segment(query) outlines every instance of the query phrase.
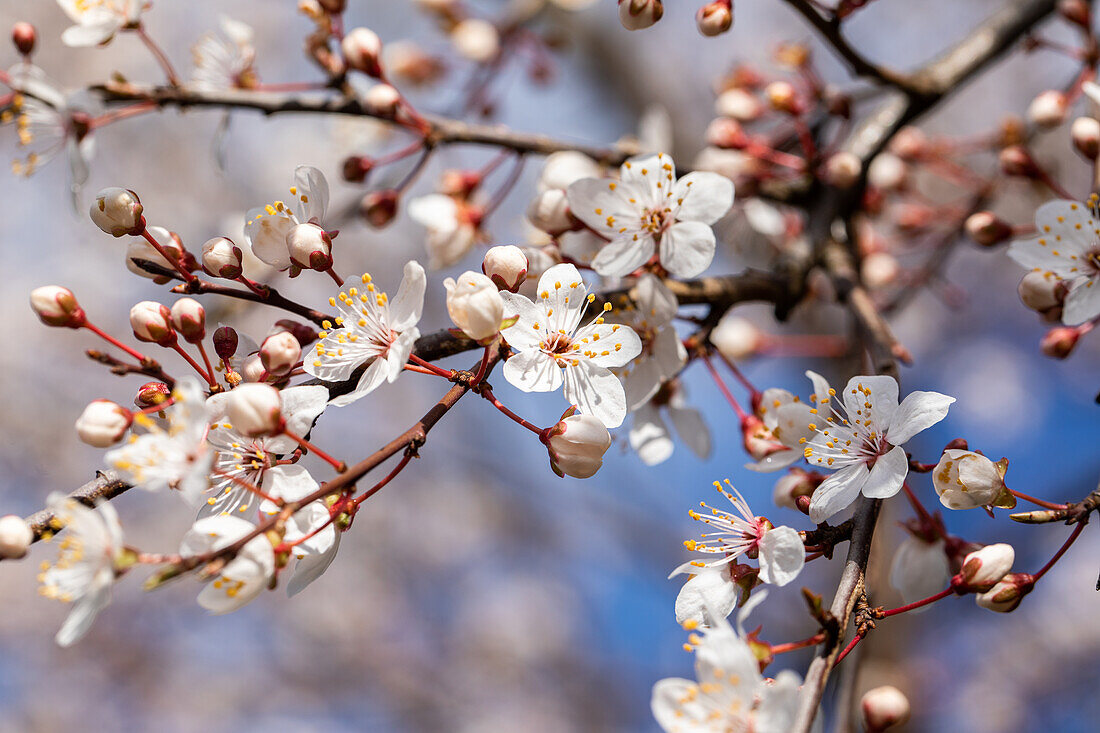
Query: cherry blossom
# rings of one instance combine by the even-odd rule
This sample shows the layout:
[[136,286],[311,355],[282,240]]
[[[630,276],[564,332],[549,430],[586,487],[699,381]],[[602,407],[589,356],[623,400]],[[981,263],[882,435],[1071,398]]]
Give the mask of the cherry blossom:
[[581,322],[587,306],[596,296],[590,295],[575,266],[567,263],[550,267],[539,280],[536,303],[517,293],[501,293],[506,305],[506,316],[518,313],[518,321],[501,332],[516,352],[504,365],[504,377],[522,391],[547,392],[556,390],[564,384],[565,398],[584,413],[598,418],[609,428],[621,425],[627,413],[626,395],[623,385],[610,369],[623,366],[641,352],[641,340],[629,326],[605,323],[600,315],[582,327]]
[[321,224],[326,214],[330,199],[328,183],[321,171],[313,166],[298,166],[295,170],[293,185],[289,189],[291,204],[278,200],[265,206],[249,210],[245,215],[244,236],[256,257],[279,270],[285,270],[292,267],[291,253],[287,240],[296,227],[305,224]]
[[409,205],[409,216],[428,230],[427,243],[429,266],[432,270],[448,267],[457,263],[467,254],[479,237],[477,208],[453,196],[442,194],[430,194],[412,200]]
[[325,322],[326,331],[319,332],[320,340],[303,359],[306,373],[328,382],[340,382],[350,379],[357,367],[366,364],[365,368],[354,390],[330,400],[336,407],[350,404],[372,391],[385,381],[393,382],[402,373],[419,333],[417,325],[422,313],[426,282],[425,270],[415,261],[409,261],[404,268],[404,276],[392,306],[386,293],[376,288],[369,273],[361,277],[363,291],[351,286],[329,301],[342,314],[331,323]]
[[611,240],[592,261],[593,268],[603,276],[624,276],[645,265],[656,252],[662,266],[675,276],[693,277],[702,273],[710,264],[715,254],[716,242],[711,226],[730,210],[734,199],[733,183],[728,179],[710,172],[692,172],[677,181],[674,163],[670,156],[660,153],[629,160],[622,165],[618,181],[594,178],[583,179],[570,185],[567,191],[570,212],[596,232]]
[[624,384],[628,408],[634,410],[646,403],[655,395],[662,384],[676,376],[687,362],[687,352],[671,323],[678,312],[678,303],[674,294],[653,274],[647,273],[640,277],[631,292],[632,306],[618,313],[621,319],[637,333],[641,341],[642,351],[625,371]]
[[[323,500],[316,500],[301,508],[287,519],[283,541],[293,545],[291,553],[296,559],[294,572],[287,585],[288,596],[296,595],[324,573],[334,560],[339,547],[340,533],[336,531],[329,507]],[[317,491],[320,486],[303,467],[291,464],[272,478],[265,491],[269,496],[289,502],[298,501]],[[272,517],[278,514],[281,508],[266,499],[259,505],[262,516]]]
[[685,390],[677,379],[665,383],[651,399],[633,410],[631,427],[628,436],[630,446],[645,464],[651,466],[661,463],[671,457],[675,445],[667,422],[670,422],[676,433],[697,457],[704,459],[710,456],[712,445],[710,432],[699,411],[686,403]]
[[945,550],[945,542],[942,538],[929,541],[915,535],[908,535],[897,548],[891,565],[890,583],[901,595],[904,602],[909,603],[928,597],[946,588],[950,580],[951,575],[949,562]]
[[237,88],[249,88],[255,86],[257,81],[253,65],[256,53],[253,44],[253,30],[247,24],[222,16],[219,23],[221,34],[207,33],[191,48],[195,67],[189,87],[201,91],[212,91]]
[[[272,545],[265,536],[261,534],[248,541],[225,566],[217,576],[199,593],[198,602],[202,607],[215,614],[229,613],[242,607],[257,597],[266,587],[274,571],[274,555]],[[226,515],[217,515],[198,519],[181,540],[180,555],[185,558],[217,551],[228,547],[255,530],[255,525],[239,517]]]
[[63,32],[61,38],[66,45],[74,47],[95,46],[109,42],[120,29],[137,25],[141,14],[148,6],[147,0],[58,0],[58,4],[76,25],[70,27]]

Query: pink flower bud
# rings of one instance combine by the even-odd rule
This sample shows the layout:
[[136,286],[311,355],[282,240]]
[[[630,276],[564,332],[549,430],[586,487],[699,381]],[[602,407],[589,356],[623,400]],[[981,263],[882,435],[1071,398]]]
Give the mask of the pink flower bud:
[[496,26],[485,20],[474,18],[468,18],[459,22],[451,31],[451,40],[457,52],[464,57],[477,63],[486,63],[497,56],[500,46],[500,37]]
[[526,214],[530,222],[539,229],[552,235],[560,234],[573,228],[575,222],[570,215],[565,191],[558,189],[548,189],[538,194],[528,207]]
[[999,155],[999,159],[1002,170],[1006,175],[1030,178],[1034,178],[1039,171],[1030,154],[1024,147],[1017,145],[1012,145],[1002,149]]
[[456,280],[449,278],[445,279],[444,284],[447,294],[446,302],[449,315],[456,326],[472,339],[480,342],[495,336],[499,331],[504,315],[504,302],[497,287],[490,278],[483,274],[467,271]]
[[1100,121],[1091,117],[1077,117],[1071,126],[1071,136],[1074,146],[1086,159],[1095,161],[1100,154]]
[[144,229],[143,208],[136,193],[126,189],[115,187],[101,189],[89,211],[92,220],[101,230],[115,237],[121,237],[127,235],[140,235]]
[[229,391],[226,403],[227,416],[235,431],[247,437],[257,437],[276,433],[282,430],[281,399],[279,391],[270,385],[262,384],[244,384]]
[[1088,30],[1091,30],[1091,13],[1089,3],[1085,0],[1059,0],[1057,7],[1058,12],[1069,21],[1078,25]]
[[731,88],[718,95],[715,102],[715,110],[717,114],[743,122],[753,121],[761,117],[765,111],[765,107],[758,97],[750,91],[742,88]]
[[862,169],[861,161],[857,156],[849,152],[842,151],[834,154],[827,159],[824,168],[824,178],[826,182],[840,189],[850,188],[858,182]]
[[346,33],[341,43],[341,49],[348,67],[362,72],[377,78],[381,74],[380,57],[382,50],[382,43],[379,37],[371,30],[363,27],[357,27]]
[[773,109],[792,115],[800,115],[804,110],[804,105],[795,87],[788,82],[782,81],[771,82],[765,89],[764,93],[766,98]]
[[708,143],[719,148],[728,149],[741,149],[748,145],[749,139],[742,126],[737,120],[727,117],[719,117],[710,122],[705,131],[705,136]]
[[577,478],[588,478],[595,474],[602,465],[603,456],[612,443],[610,433],[601,421],[591,416],[575,414],[561,420],[552,430],[546,442],[552,470],[559,476],[567,475]]
[[236,279],[243,273],[242,258],[242,251],[232,240],[226,237],[216,237],[209,240],[202,246],[201,259],[203,269],[207,274],[228,279]]
[[139,266],[135,260],[145,260],[175,272],[177,263],[183,264],[185,256],[183,245],[179,235],[159,226],[149,226],[147,231],[174,260],[167,259],[143,237],[135,237],[129,240],[126,255],[126,266],[129,271],[142,277],[150,279],[159,284],[168,283],[172,278],[168,276],[154,274]]
[[1013,233],[1012,227],[990,211],[979,211],[968,217],[965,223],[966,232],[974,241],[983,246],[992,247],[1009,239]]
[[258,352],[249,355],[243,361],[240,368],[240,374],[243,379],[248,382],[263,382],[266,370]]
[[873,187],[881,191],[894,191],[903,189],[908,180],[909,166],[898,156],[888,152],[883,152],[876,156],[869,165],[868,172],[868,183]]
[[1072,353],[1081,335],[1081,331],[1076,327],[1056,327],[1049,330],[1045,336],[1041,339],[1040,348],[1043,354],[1056,359],[1065,359]]
[[627,30],[640,30],[651,26],[661,19],[663,15],[663,5],[661,0],[618,0],[618,6],[620,21]]
[[381,83],[373,86],[364,94],[363,101],[368,111],[373,114],[384,117],[391,117],[397,112],[401,99],[400,93],[392,85]]
[[37,34],[35,27],[29,23],[21,21],[15,23],[12,27],[12,40],[18,52],[24,56],[29,56],[33,51],[36,44]]
[[164,404],[171,395],[171,390],[165,383],[157,381],[151,381],[141,386],[138,390],[134,400],[135,405],[142,409],[153,407]]
[[752,415],[746,415],[741,421],[741,427],[744,447],[746,451],[755,461],[759,461],[777,452],[787,449],[772,433],[764,424],[760,418]]
[[18,559],[25,556],[34,538],[33,532],[27,523],[20,517],[16,515],[7,515],[0,518],[0,557],[7,559]]
[[786,508],[797,509],[797,501],[799,497],[810,497],[815,489],[826,478],[821,474],[814,472],[809,472],[799,468],[790,468],[787,473],[776,481],[773,491],[773,500],[777,506]]
[[133,422],[133,413],[112,401],[100,399],[88,404],[74,425],[80,440],[89,445],[99,448],[106,448],[120,441]]
[[345,159],[342,168],[342,175],[345,181],[353,183],[361,183],[365,181],[368,174],[374,166],[374,160],[365,156],[352,155]]
[[600,165],[589,157],[576,151],[560,151],[551,154],[546,158],[539,179],[539,186],[540,190],[553,189],[566,189],[573,183],[584,178],[598,178],[602,176],[603,170]]
[[1007,461],[995,464],[983,455],[967,450],[949,449],[944,451],[932,474],[934,487],[943,505],[951,510],[961,510],[996,504],[1005,492],[1004,473],[1007,468]]
[[915,161],[920,159],[928,152],[929,144],[926,135],[918,128],[910,126],[901,129],[892,139],[888,147],[891,152],[906,161]]
[[704,36],[717,36],[729,30],[733,23],[733,16],[730,0],[715,0],[702,7],[697,11],[696,18],[697,27]]
[[85,313],[70,290],[64,287],[51,285],[37,288],[30,293],[30,305],[43,323],[49,326],[60,327],[79,328],[83,326],[86,321]]
[[176,342],[177,336],[171,324],[171,313],[168,307],[152,301],[141,301],[130,309],[130,323],[135,337],[141,341],[156,343],[161,346],[170,346]]
[[904,724],[910,717],[910,704],[904,693],[892,686],[882,686],[867,691],[861,699],[861,709],[865,726],[867,733],[878,733],[886,730],[893,726]]
[[976,596],[976,604],[991,611],[1005,613],[1013,611],[1027,594],[1034,588],[1034,578],[1030,574],[1022,573],[1012,573],[1006,575],[989,590]]
[[295,225],[286,235],[286,245],[293,263],[304,269],[311,269],[323,272],[329,270],[332,266],[333,262],[331,254],[331,238],[323,228],[313,223]]
[[280,376],[287,374],[300,362],[302,350],[299,341],[289,331],[281,331],[266,338],[262,344],[259,351],[261,362],[269,375]]
[[1045,273],[1032,271],[1026,274],[1019,283],[1018,290],[1021,300],[1028,308],[1040,313],[1046,313],[1055,308],[1061,309],[1066,295],[1066,289],[1062,281],[1053,276],[1049,276]]
[[359,214],[369,225],[375,228],[382,228],[391,223],[397,212],[399,193],[393,189],[374,191],[365,195],[361,201],[359,208]]
[[877,290],[896,282],[901,272],[901,267],[896,258],[888,252],[873,252],[863,259],[860,269],[862,280],[867,287],[873,290]]
[[1040,127],[1052,128],[1062,124],[1066,120],[1068,106],[1065,94],[1056,90],[1047,90],[1036,96],[1028,107],[1027,113],[1028,119]]
[[528,272],[529,263],[527,257],[519,247],[512,245],[492,246],[485,254],[482,265],[482,272],[493,281],[497,288],[511,292],[516,292],[525,280]]
[[236,352],[238,346],[239,340],[237,332],[233,328],[226,326],[222,326],[215,330],[212,339],[214,346],[215,352],[220,359],[227,360],[231,359]]
[[712,331],[709,338],[712,344],[727,358],[734,361],[743,360],[757,353],[763,345],[765,340],[764,334],[756,326],[746,319],[731,315],[726,315]]
[[952,585],[969,592],[982,592],[989,591],[1011,571],[1015,556],[1013,546],[1003,543],[997,543],[984,547],[965,556],[960,574],[952,581]]
[[202,341],[205,336],[205,310],[199,302],[191,298],[181,298],[173,304],[170,311],[172,325],[184,338],[188,342],[193,344]]
[[384,53],[385,64],[389,76],[402,80],[413,86],[428,84],[438,79],[445,71],[445,66],[441,60],[425,52],[417,45],[410,41],[398,41],[387,44]]

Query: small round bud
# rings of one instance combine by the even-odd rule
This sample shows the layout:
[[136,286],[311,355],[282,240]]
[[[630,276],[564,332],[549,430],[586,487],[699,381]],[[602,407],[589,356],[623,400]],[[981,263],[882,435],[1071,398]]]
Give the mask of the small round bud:
[[1028,107],[1027,113],[1028,119],[1040,127],[1052,128],[1062,124],[1066,119],[1068,108],[1067,100],[1065,94],[1056,90],[1047,90],[1036,96]]
[[256,383],[264,381],[267,371],[258,352],[248,355],[243,361],[240,368],[240,376],[244,381]]
[[290,372],[301,360],[301,345],[295,336],[288,331],[281,331],[266,338],[260,347],[259,354],[261,362],[268,373],[274,376],[283,376]]
[[901,273],[901,267],[896,258],[887,252],[873,252],[863,259],[860,269],[861,279],[868,288],[875,290],[885,287],[895,282]]
[[401,100],[401,96],[397,89],[388,84],[380,83],[371,87],[364,95],[363,100],[367,110],[373,114],[385,117],[391,117],[397,112]]
[[998,543],[983,547],[966,555],[959,575],[952,581],[952,585],[973,592],[982,592],[989,591],[1011,571],[1015,556],[1013,546],[1003,543]]
[[1080,329],[1076,327],[1055,327],[1048,331],[1046,335],[1040,340],[1040,349],[1044,355],[1057,359],[1065,359],[1072,353],[1081,335]]
[[566,189],[573,183],[584,178],[600,178],[603,174],[603,169],[598,163],[589,157],[576,151],[558,151],[547,156],[540,174],[539,183],[540,189]]
[[381,73],[380,56],[382,49],[382,43],[377,34],[367,28],[357,27],[346,33],[341,43],[341,50],[349,68],[360,71],[374,77],[378,77]]
[[826,182],[838,188],[845,189],[850,188],[858,182],[862,169],[861,161],[857,156],[849,152],[838,152],[829,157],[825,164],[824,175]]
[[174,260],[169,260],[155,248],[143,237],[133,237],[127,246],[125,265],[130,272],[162,284],[169,282],[172,278],[168,276],[153,274],[142,267],[134,260],[145,260],[175,272],[177,263],[182,264],[185,256],[181,238],[177,234],[159,226],[149,226],[147,231]]
[[662,0],[618,0],[618,6],[620,22],[628,30],[640,30],[651,26],[662,18],[664,10]]
[[495,336],[499,331],[504,315],[504,302],[497,287],[490,278],[483,274],[467,271],[456,280],[448,278],[443,283],[447,293],[446,302],[448,312],[454,324],[471,338],[480,342]]
[[18,559],[25,556],[34,538],[33,532],[27,523],[20,517],[16,515],[7,515],[0,518],[0,557],[7,559]]
[[318,336],[317,330],[310,326],[288,319],[281,319],[275,322],[275,326],[291,333],[303,348],[317,340]]
[[237,332],[232,328],[227,326],[221,326],[214,331],[212,338],[215,352],[220,359],[227,361],[233,357],[236,352],[238,347],[239,339]]
[[527,257],[519,247],[512,245],[492,246],[484,255],[482,266],[482,272],[493,281],[497,288],[511,292],[516,292],[525,280],[527,276],[529,264]]
[[227,416],[235,431],[247,437],[256,437],[277,433],[282,429],[281,398],[279,391],[270,385],[262,384],[244,384],[235,388],[228,393],[226,405]]
[[153,301],[141,301],[133,306],[130,311],[130,323],[135,336],[139,341],[156,343],[162,346],[170,346],[176,342],[177,337],[171,323],[171,312],[167,306]]
[[1003,481],[1008,462],[994,463],[984,456],[968,450],[949,449],[944,451],[932,473],[933,483],[942,504],[949,509],[958,510],[994,505],[1007,490]]
[[709,338],[712,344],[727,358],[733,361],[739,361],[747,358],[757,353],[763,345],[765,338],[763,333],[752,322],[738,316],[726,315],[712,331]]
[[388,76],[404,81],[413,86],[428,84],[438,79],[445,71],[445,67],[441,60],[425,52],[414,42],[401,40],[387,44],[384,51],[385,66],[388,72]]
[[331,254],[331,238],[323,228],[313,223],[295,225],[286,235],[286,245],[293,263],[304,269],[311,269],[323,272],[329,270],[332,266],[333,262]]
[[715,110],[718,115],[734,119],[743,122],[749,122],[759,118],[765,113],[765,106],[755,94],[748,90],[735,87],[722,92],[715,100]]
[[1026,274],[1019,283],[1018,290],[1021,300],[1028,308],[1044,314],[1055,308],[1061,309],[1065,298],[1066,290],[1061,280],[1041,272],[1032,271]]
[[868,183],[873,187],[882,191],[895,191],[904,188],[908,178],[909,167],[900,157],[891,153],[884,152],[876,156],[871,162],[868,168]]
[[375,228],[383,228],[392,222],[397,213],[399,193],[395,190],[387,189],[388,190],[373,191],[365,195],[360,203],[359,214],[369,225]]
[[1013,234],[1012,227],[993,213],[989,211],[979,211],[968,217],[964,225],[967,233],[974,241],[983,246],[991,247],[1008,240]]
[[804,107],[794,86],[788,82],[782,81],[776,81],[768,85],[764,91],[764,95],[773,109],[792,115],[800,115]]
[[588,478],[595,474],[602,465],[603,456],[612,443],[610,433],[601,421],[591,416],[576,414],[562,419],[552,430],[546,442],[552,468],[557,475],[578,478]]
[[1077,117],[1071,125],[1071,136],[1074,146],[1086,159],[1095,161],[1100,154],[1100,121],[1092,117]]
[[888,147],[891,152],[906,161],[915,161],[920,159],[928,152],[929,144],[927,137],[919,128],[908,126],[901,129],[891,140]]
[[706,142],[718,148],[738,150],[744,148],[749,142],[749,138],[745,133],[741,123],[734,119],[727,117],[719,117],[710,122],[705,131]]
[[92,221],[103,231],[115,237],[121,237],[127,235],[140,235],[144,229],[143,208],[136,193],[119,187],[101,189],[89,211]]
[[106,448],[119,442],[132,424],[133,418],[131,411],[111,401],[100,399],[89,403],[75,423],[76,430],[81,441],[96,448]]
[[882,686],[867,691],[861,699],[861,709],[864,723],[867,733],[878,733],[896,725],[901,725],[907,722],[910,716],[910,704],[906,696],[899,690],[892,686]]
[[365,156],[352,155],[345,159],[342,168],[342,176],[345,181],[353,183],[360,183],[364,182],[368,174],[374,166],[374,160]]
[[24,56],[29,56],[33,51],[35,47],[37,38],[37,33],[35,27],[29,23],[21,21],[15,23],[12,27],[12,40],[18,52]]
[[1066,19],[1071,22],[1079,25],[1087,30],[1091,30],[1090,7],[1088,0],[1059,0],[1057,7],[1058,12]]
[[216,237],[209,240],[202,246],[201,261],[203,269],[207,274],[228,279],[236,279],[243,273],[242,258],[242,251],[232,240],[226,237]]
[[199,302],[191,298],[181,298],[173,304],[170,311],[172,325],[184,338],[188,342],[193,344],[202,341],[205,336],[205,310]]
[[135,405],[142,409],[153,407],[164,404],[169,398],[171,394],[171,390],[165,383],[157,381],[151,381],[141,386],[137,392],[134,401]]
[[548,189],[539,193],[529,205],[526,213],[529,220],[535,227],[552,235],[560,234],[573,228],[575,222],[570,215],[565,191],[561,189]]
[[733,15],[730,0],[716,0],[703,6],[697,11],[696,18],[697,27],[703,35],[711,37],[719,35],[729,30],[733,23]]
[[778,479],[773,489],[773,500],[777,506],[786,508],[797,509],[797,501],[799,497],[810,497],[817,486],[821,483],[824,478],[821,474],[812,473],[799,468],[790,468],[788,473]]
[[341,13],[346,9],[347,0],[317,0],[318,5],[326,12],[333,15]]
[[1006,175],[1033,178],[1037,174],[1038,169],[1029,152],[1023,147],[1019,145],[1011,145],[1002,149],[999,155],[999,160],[1002,170]]
[[458,23],[451,31],[451,40],[457,52],[464,57],[477,63],[486,63],[495,58],[499,52],[500,40],[499,33],[496,27],[488,21],[476,18],[468,18]]
[[1013,611],[1027,594],[1034,588],[1034,577],[1025,573],[1011,573],[1006,575],[989,590],[976,596],[977,605],[992,611],[1004,613]]
[[70,290],[64,287],[51,285],[37,288],[30,293],[30,305],[43,323],[49,326],[60,327],[79,328],[83,326],[86,321],[85,313]]

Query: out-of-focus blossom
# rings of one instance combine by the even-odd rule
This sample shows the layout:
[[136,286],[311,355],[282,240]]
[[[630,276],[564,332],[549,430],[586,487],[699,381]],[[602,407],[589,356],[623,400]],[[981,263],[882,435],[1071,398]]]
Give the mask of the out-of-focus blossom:
[[258,80],[253,66],[256,54],[253,44],[254,33],[251,27],[244,23],[223,16],[219,22],[221,34],[209,33],[201,37],[191,50],[195,68],[189,86],[200,91],[215,91],[234,88],[247,89],[256,86]]

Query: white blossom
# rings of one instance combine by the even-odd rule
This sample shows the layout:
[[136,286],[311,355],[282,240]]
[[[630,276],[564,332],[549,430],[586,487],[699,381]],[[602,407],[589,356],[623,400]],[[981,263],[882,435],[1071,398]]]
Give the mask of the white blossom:
[[705,459],[710,456],[712,445],[710,432],[699,411],[687,405],[683,388],[677,380],[666,383],[650,401],[636,408],[632,413],[632,421],[628,436],[629,444],[645,465],[656,465],[670,458],[675,448],[671,433],[665,415],[679,437],[698,458]]
[[932,473],[933,484],[942,504],[949,509],[959,510],[991,505],[1003,502],[1007,498],[1013,506],[1015,499],[1007,494],[1004,478],[1007,462],[994,463],[984,456],[968,450],[949,449],[944,452]]
[[[208,583],[199,594],[198,601],[201,606],[215,614],[229,613],[242,607],[258,596],[265,588],[274,572],[274,555],[272,545],[266,537],[261,534],[248,541],[225,566],[214,580]],[[217,515],[198,519],[181,540],[180,553],[185,558],[218,551],[236,542],[255,530],[255,525],[239,517],[224,515]]]
[[312,223],[320,225],[327,212],[330,196],[327,181],[320,170],[311,166],[299,166],[295,169],[294,182],[289,190],[291,204],[278,200],[263,207],[251,209],[246,213],[244,236],[257,258],[281,271],[292,267],[291,254],[287,240],[288,235],[300,224]]
[[256,54],[253,44],[254,33],[251,27],[244,23],[222,16],[219,21],[221,34],[209,33],[201,37],[191,50],[195,67],[189,87],[201,91],[215,91],[237,88],[251,88],[257,82],[253,66]]
[[439,269],[453,265],[462,259],[469,251],[478,238],[478,228],[472,215],[474,208],[466,203],[446,194],[431,194],[411,200],[408,208],[409,216],[428,230],[427,245],[430,269]]
[[624,384],[628,409],[635,410],[651,400],[662,384],[675,377],[687,362],[687,352],[672,324],[678,310],[678,302],[675,296],[658,277],[649,272],[640,277],[631,292],[632,306],[618,314],[638,335],[641,341],[641,352],[625,371]]
[[945,549],[945,540],[939,539],[929,542],[921,538],[911,535],[904,539],[895,552],[890,571],[890,583],[901,595],[904,602],[909,603],[929,597],[947,587],[951,576],[950,568]]
[[76,25],[70,27],[63,32],[61,38],[66,45],[76,47],[96,46],[109,42],[119,30],[138,23],[142,12],[147,6],[147,0],[57,0],[60,7]]

